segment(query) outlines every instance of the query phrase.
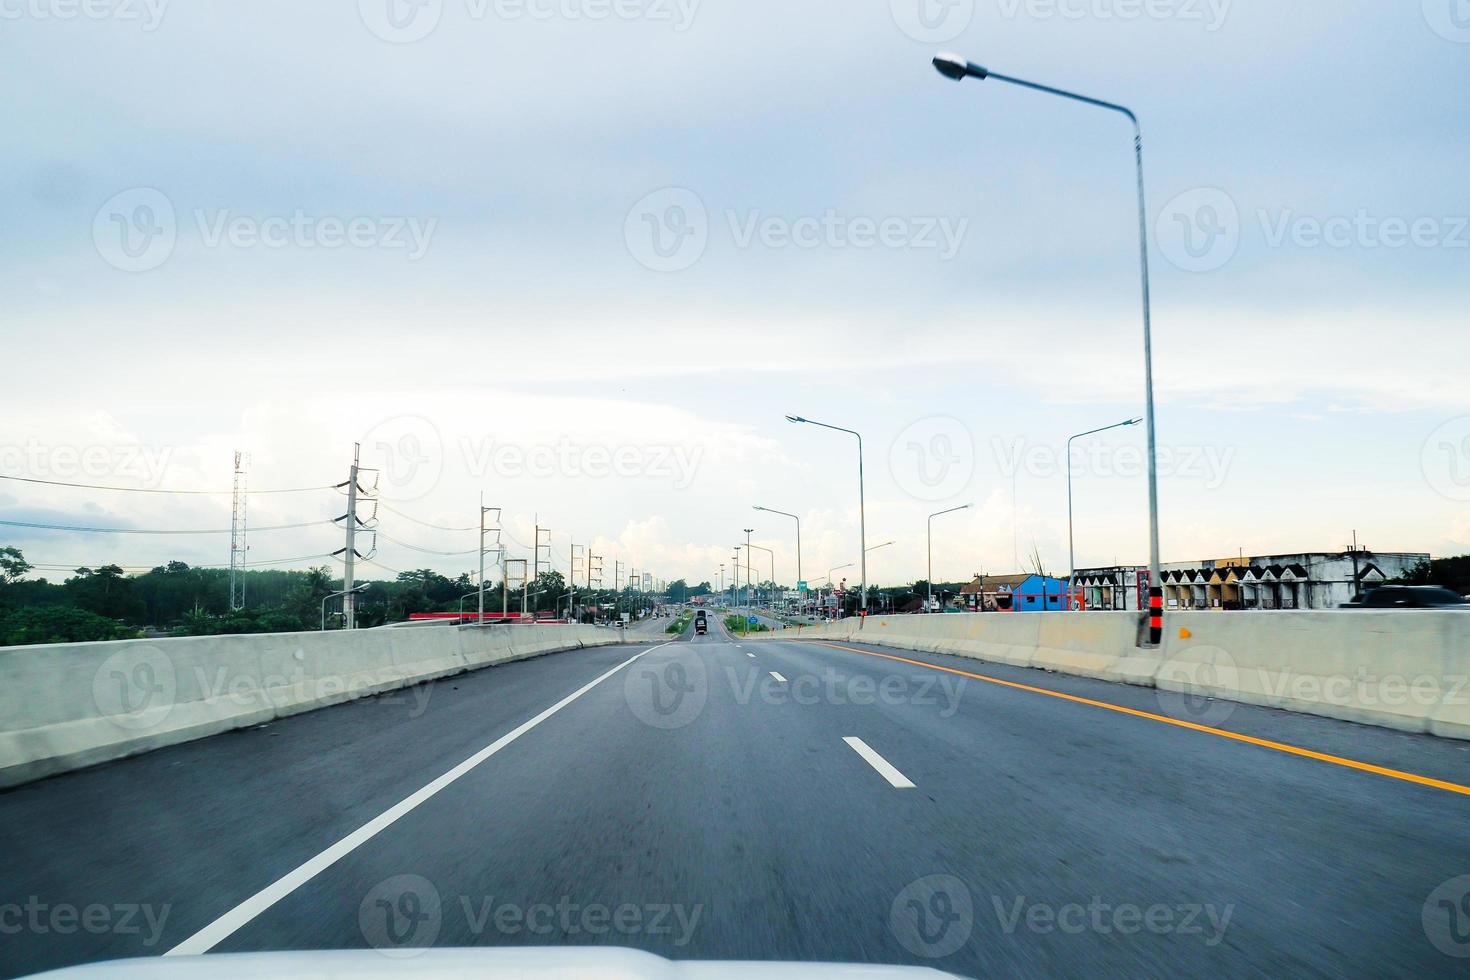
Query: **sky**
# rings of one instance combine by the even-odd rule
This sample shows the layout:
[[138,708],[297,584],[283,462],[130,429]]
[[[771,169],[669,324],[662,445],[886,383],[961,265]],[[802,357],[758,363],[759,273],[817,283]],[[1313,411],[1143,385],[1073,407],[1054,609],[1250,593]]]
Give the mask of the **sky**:
[[[858,446],[853,436],[784,420],[792,414],[862,432],[869,581],[894,585],[927,577],[929,514],[970,504],[931,523],[934,577],[1068,568],[1068,437],[1143,415],[1143,345],[1132,130],[1123,116],[992,81],[948,82],[929,63],[945,49],[1000,72],[1130,106],[1143,124],[1163,560],[1343,550],[1353,537],[1374,551],[1470,552],[1470,182],[1470,9],[1463,0],[352,0],[217,5],[148,0],[0,0],[0,72],[7,151],[0,163],[0,315],[8,399],[0,421],[0,476],[197,494],[122,492],[0,480],[0,521],[212,534],[102,534],[0,525],[0,539],[46,570],[97,564],[228,563],[233,452],[249,453],[248,483],[249,497],[250,562],[303,568],[342,546],[340,494],[356,443],[381,499],[374,576],[426,566],[454,575],[476,566],[477,507],[499,507],[510,556],[526,556],[538,520],[563,571],[572,545],[662,578],[716,581],[750,527],[758,569],[795,581],[795,522],[754,505],[800,515],[803,578],[815,583],[860,560]],[[1148,562],[1143,425],[1076,439],[1071,463],[1076,566]]]

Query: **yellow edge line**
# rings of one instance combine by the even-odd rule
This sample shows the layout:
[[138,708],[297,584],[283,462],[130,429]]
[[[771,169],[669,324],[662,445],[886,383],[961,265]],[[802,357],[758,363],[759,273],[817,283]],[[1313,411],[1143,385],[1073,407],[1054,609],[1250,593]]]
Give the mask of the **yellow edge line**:
[[1200,732],[1281,752],[1463,795],[1470,796],[1470,787],[1416,774],[1388,768],[1182,720],[1119,705],[898,656],[873,652],[826,641],[819,641],[824,645],[851,652],[929,668],[1006,687],[1100,708]]

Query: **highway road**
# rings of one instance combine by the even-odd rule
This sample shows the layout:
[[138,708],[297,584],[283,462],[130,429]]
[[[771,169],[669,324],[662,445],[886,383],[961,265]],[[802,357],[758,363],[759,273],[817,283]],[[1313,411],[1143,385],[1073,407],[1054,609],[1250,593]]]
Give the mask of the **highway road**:
[[[827,960],[925,965],[967,976],[1464,976],[1470,944],[1452,878],[1470,872],[1470,798],[1446,784],[1470,784],[1470,745],[1240,705],[1215,730],[1171,724],[1156,692],[961,659],[787,639],[734,640],[716,633],[540,657],[75,772],[0,794],[0,964],[6,976],[109,957],[185,952],[376,947],[393,956],[427,945],[624,945],[679,959]],[[1363,764],[1420,775],[1416,781],[1362,768]]]

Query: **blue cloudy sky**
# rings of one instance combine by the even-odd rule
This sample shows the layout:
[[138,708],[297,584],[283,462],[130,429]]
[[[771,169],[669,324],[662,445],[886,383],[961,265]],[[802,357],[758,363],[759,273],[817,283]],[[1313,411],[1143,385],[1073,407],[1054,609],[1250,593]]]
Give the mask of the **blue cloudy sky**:
[[[806,578],[858,558],[856,482],[849,439],[782,420],[793,412],[864,432],[869,536],[875,581],[923,577],[925,515],[964,502],[975,506],[936,525],[935,576],[1009,571],[1035,547],[1053,570],[1067,567],[1065,445],[1068,435],[1141,414],[1143,389],[1131,133],[1122,117],[998,84],[940,79],[928,59],[947,48],[1001,71],[1129,104],[1142,117],[1146,151],[1164,560],[1343,548],[1354,528],[1371,549],[1470,552],[1470,395],[1464,380],[1470,291],[1470,3],[1450,0],[378,0],[226,5],[154,0],[0,0],[3,262],[8,407],[0,420],[0,473],[113,485],[227,489],[233,449],[249,450],[254,488],[317,486],[342,480],[355,440],[382,474],[382,566],[469,569],[474,535],[424,526],[473,524],[479,492],[502,508],[513,554],[539,514],[562,557],[571,539],[665,577],[712,578],[746,528],[777,553],[777,578],[793,579],[789,523],[750,511],[758,503],[803,515]],[[1141,426],[1081,441],[1074,461],[1078,565],[1147,561]],[[228,526],[229,497],[117,494],[0,482],[0,520],[188,530]],[[227,561],[227,536],[85,535],[3,527],[0,538],[45,565]],[[335,517],[341,503],[328,492],[254,497],[250,523],[262,527]],[[318,526],[253,535],[252,561],[320,555],[340,546],[339,531]]]

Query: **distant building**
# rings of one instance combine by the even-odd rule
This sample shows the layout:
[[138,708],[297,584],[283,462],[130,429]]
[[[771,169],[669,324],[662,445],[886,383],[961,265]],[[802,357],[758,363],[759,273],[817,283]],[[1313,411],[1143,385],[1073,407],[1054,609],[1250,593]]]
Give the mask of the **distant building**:
[[979,612],[1023,612],[1060,611],[1063,607],[1064,580],[1058,578],[1022,573],[1023,574],[977,576],[960,593],[966,609]]
[[[1361,550],[1332,553],[1304,553],[1264,556],[1240,556],[1225,559],[1168,563],[1161,566],[1165,610],[1251,610],[1332,609],[1386,580],[1401,577],[1418,564],[1430,560],[1428,553],[1389,553]],[[1139,595],[1148,589],[1148,569],[1134,565],[1077,570],[1074,577],[1073,600],[1085,609],[1139,609]]]
[[1010,610],[1013,592],[1028,576],[1024,574],[1015,575],[978,575],[959,593],[967,610],[977,612],[1000,611],[1003,603],[1005,610]]
[[1034,574],[1026,577],[1017,589],[1012,598],[1013,611],[1020,612],[1064,611],[1064,600],[1065,580],[1058,578]]
[[1147,595],[1149,569],[1135,566],[1114,566],[1094,569],[1078,569],[1075,574],[1072,598],[1074,607],[1090,610],[1139,611],[1142,607],[1139,601],[1139,594]]

